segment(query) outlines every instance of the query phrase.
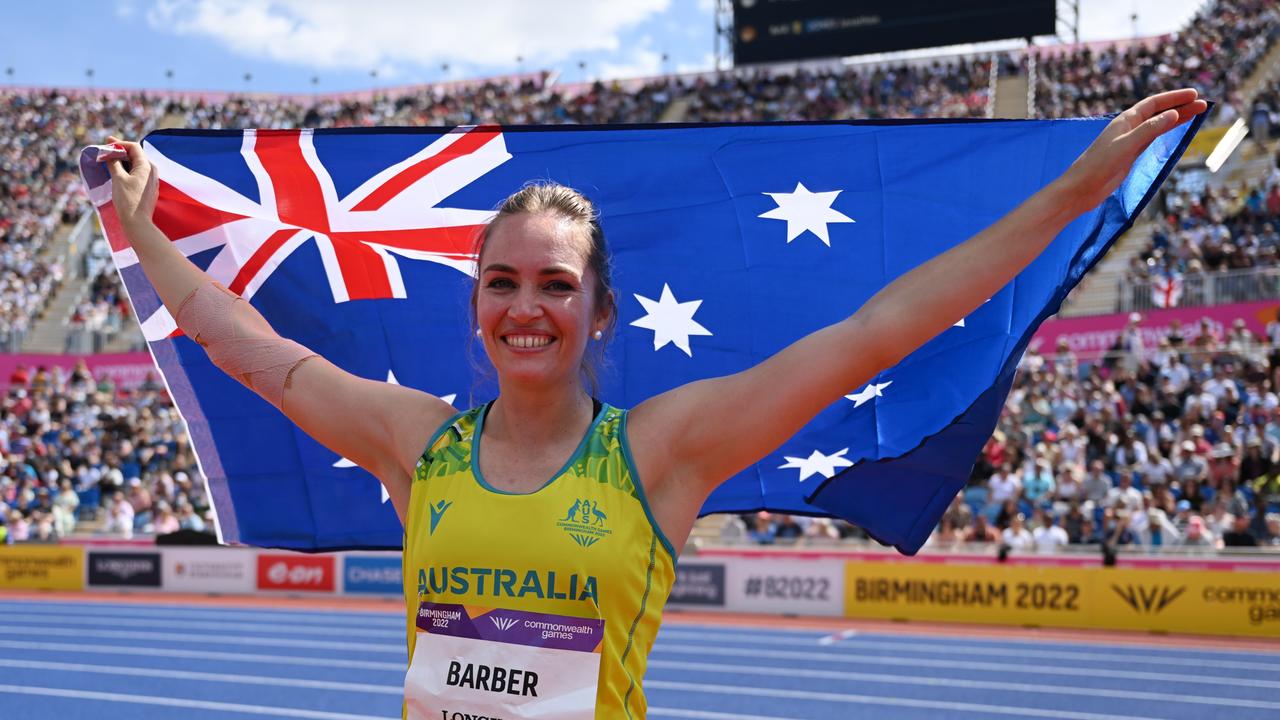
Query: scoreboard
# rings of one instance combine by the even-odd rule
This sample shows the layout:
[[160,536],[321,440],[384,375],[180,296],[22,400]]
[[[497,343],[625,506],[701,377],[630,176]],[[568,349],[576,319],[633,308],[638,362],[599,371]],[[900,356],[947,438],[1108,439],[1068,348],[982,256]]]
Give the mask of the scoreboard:
[[733,0],[734,20],[734,60],[736,65],[856,55],[1055,34],[1057,0]]

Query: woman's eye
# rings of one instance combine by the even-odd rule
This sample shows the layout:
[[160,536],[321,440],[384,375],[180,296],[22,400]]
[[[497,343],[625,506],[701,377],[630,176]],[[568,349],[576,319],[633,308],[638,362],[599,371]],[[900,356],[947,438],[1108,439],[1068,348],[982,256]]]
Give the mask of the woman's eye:
[[562,281],[553,281],[547,285],[547,289],[553,292],[568,292],[574,290],[573,286],[566,282]]
[[509,278],[495,278],[490,280],[487,286],[488,288],[499,289],[510,289],[515,287],[514,283]]

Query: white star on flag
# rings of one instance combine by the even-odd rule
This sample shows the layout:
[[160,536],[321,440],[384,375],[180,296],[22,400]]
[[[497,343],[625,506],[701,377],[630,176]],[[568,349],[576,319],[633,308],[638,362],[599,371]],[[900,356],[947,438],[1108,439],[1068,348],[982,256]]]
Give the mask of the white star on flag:
[[[962,318],[954,324],[953,327],[966,327],[966,318]],[[989,303],[991,299],[990,298],[982,303],[984,304]]]
[[647,315],[629,323],[633,326],[654,330],[654,351],[658,350],[669,343],[673,343],[687,355],[692,356],[689,339],[692,335],[712,336],[711,332],[692,319],[700,306],[701,300],[678,302],[665,282],[659,301],[655,301],[637,294],[634,295],[644,308]]
[[884,383],[871,383],[860,391],[856,393],[844,396],[855,403],[855,408],[860,406],[874,397],[882,397],[884,389],[891,385],[893,381],[889,381]]
[[[334,463],[332,467],[339,468],[352,468],[358,466],[352,461],[344,457]],[[394,385],[400,385],[392,370],[388,370],[387,382]],[[381,494],[381,502],[385,503],[390,499],[385,487],[379,483]],[[456,394],[441,396],[442,400],[452,405],[456,398]]]
[[785,220],[787,224],[787,242],[789,243],[807,230],[813,233],[826,245],[830,247],[828,223],[851,223],[855,221],[831,207],[841,190],[814,193],[798,182],[795,191],[791,193],[762,193],[770,196],[779,206],[757,216],[761,218]]
[[829,479],[834,476],[837,468],[850,467],[854,464],[845,458],[848,448],[844,448],[828,456],[815,449],[808,458],[784,456],[788,462],[780,466],[779,469],[786,469],[790,468],[799,469],[800,473],[799,481],[803,482],[815,474],[820,474],[824,477]]

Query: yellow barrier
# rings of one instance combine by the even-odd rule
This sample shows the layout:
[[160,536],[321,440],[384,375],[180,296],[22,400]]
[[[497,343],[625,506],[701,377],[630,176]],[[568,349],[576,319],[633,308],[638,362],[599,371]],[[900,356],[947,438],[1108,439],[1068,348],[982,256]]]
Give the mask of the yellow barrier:
[[858,562],[846,564],[845,613],[848,617],[1137,630],[1228,635],[1280,636],[1280,574],[1166,570],[1144,570],[1003,565],[923,564]]
[[83,548],[78,546],[13,545],[0,547],[0,589],[84,590],[84,566],[85,558]]

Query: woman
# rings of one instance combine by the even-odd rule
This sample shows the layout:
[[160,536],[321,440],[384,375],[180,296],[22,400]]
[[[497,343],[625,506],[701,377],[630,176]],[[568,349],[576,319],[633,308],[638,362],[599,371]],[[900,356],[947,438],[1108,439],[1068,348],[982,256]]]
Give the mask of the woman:
[[[1193,89],[1154,95],[1117,117],[1066,173],[987,230],[894,282],[847,319],[811,334],[750,370],[679,387],[624,411],[593,401],[582,380],[584,358],[609,332],[617,316],[603,237],[589,202],[559,185],[529,187],[509,198],[480,236],[477,280],[471,301],[478,335],[498,375],[499,396],[490,404],[459,414],[443,400],[409,388],[358,378],[276,334],[256,310],[216,285],[169,243],[151,221],[159,180],[137,144],[124,143],[132,168],[110,160],[114,207],[146,274],[184,332],[207,348],[213,361],[277,406],[313,438],[379,477],[405,527],[404,571],[411,661],[406,682],[406,715],[429,718],[459,698],[489,698],[499,669],[502,675],[504,717],[644,717],[646,704],[639,683],[673,576],[674,548],[683,546],[702,503],[717,485],[780,445],[823,409],[973,311],[1032,261],[1067,224],[1108,197],[1151,141],[1207,108]],[[506,646],[498,657],[526,660],[505,669],[484,666],[488,647],[429,630],[452,621],[463,604],[495,609],[494,625],[505,624],[514,609],[557,617],[540,623],[589,631],[603,624],[597,672],[547,658],[529,647]],[[522,679],[518,694],[509,691],[513,671]]]

